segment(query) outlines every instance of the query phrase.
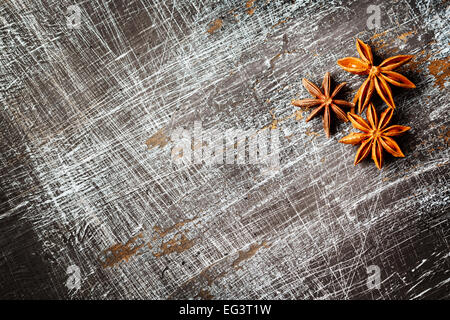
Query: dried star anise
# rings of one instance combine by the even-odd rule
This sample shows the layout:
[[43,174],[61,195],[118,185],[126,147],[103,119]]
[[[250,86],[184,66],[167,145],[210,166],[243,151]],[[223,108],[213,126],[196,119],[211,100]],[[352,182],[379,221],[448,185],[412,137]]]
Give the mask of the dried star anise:
[[358,100],[358,112],[362,113],[365,109],[370,101],[374,88],[380,96],[390,108],[395,108],[395,104],[392,96],[392,92],[388,82],[396,86],[407,88],[415,88],[414,84],[404,76],[396,72],[392,71],[398,67],[410,61],[413,57],[412,55],[399,55],[386,59],[378,66],[374,66],[371,48],[361,40],[357,39],[356,46],[361,59],[350,57],[340,59],[336,62],[341,68],[351,73],[361,75],[368,75],[368,77],[360,87],[353,101],[355,104]]
[[344,86],[345,86],[346,82],[339,84],[330,95],[330,73],[326,72],[322,85],[322,90],[305,78],[302,79],[303,86],[308,90],[311,95],[315,97],[314,99],[293,100],[291,103],[295,106],[300,107],[311,107],[319,105],[318,107],[313,110],[306,120],[306,123],[316,116],[324,109],[323,122],[323,126],[328,138],[330,135],[330,107],[339,119],[345,122],[349,121],[344,111],[340,108],[338,106],[354,107],[354,104],[343,100],[333,99]]
[[381,115],[380,120],[379,120],[373,104],[369,104],[366,121],[361,117],[355,114],[348,113],[348,117],[354,127],[364,133],[353,133],[341,139],[339,142],[352,145],[361,144],[355,157],[354,164],[357,164],[367,157],[370,152],[372,152],[372,158],[379,169],[381,169],[383,165],[383,149],[384,149],[395,157],[404,157],[404,155],[396,142],[391,137],[397,136],[411,129],[409,126],[393,125],[386,128],[392,117],[393,113],[393,108],[387,108]]

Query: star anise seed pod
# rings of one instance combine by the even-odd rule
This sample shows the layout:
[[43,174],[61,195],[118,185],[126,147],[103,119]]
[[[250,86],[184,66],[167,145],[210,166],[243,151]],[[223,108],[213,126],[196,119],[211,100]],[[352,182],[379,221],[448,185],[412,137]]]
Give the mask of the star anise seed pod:
[[355,165],[359,163],[368,156],[371,151],[372,153],[372,158],[378,168],[381,169],[383,165],[383,149],[384,149],[395,157],[404,157],[404,155],[396,142],[391,137],[397,136],[411,129],[409,126],[394,125],[386,127],[392,117],[394,109],[388,107],[381,115],[380,120],[378,120],[378,116],[372,103],[370,102],[367,113],[367,121],[358,115],[349,112],[348,117],[354,127],[363,133],[352,133],[338,141],[341,143],[356,145],[357,144],[361,144],[356,154],[354,162]]
[[370,46],[357,39],[356,46],[361,59],[353,57],[346,57],[338,60],[337,63],[341,68],[351,73],[361,75],[368,75],[368,77],[360,87],[353,101],[355,104],[358,100],[358,112],[362,114],[370,101],[374,89],[390,108],[395,108],[395,104],[392,96],[392,92],[388,82],[396,86],[407,88],[415,88],[414,84],[404,76],[399,73],[392,71],[398,67],[410,61],[413,57],[412,55],[399,55],[385,59],[379,66],[374,66],[372,52]]
[[292,100],[292,105],[299,107],[311,107],[319,105],[310,114],[306,120],[306,123],[319,114],[324,109],[323,122],[323,126],[327,136],[330,137],[330,108],[336,115],[340,119],[346,123],[348,120],[346,114],[339,106],[354,107],[353,103],[343,100],[333,99],[345,85],[346,81],[338,85],[330,95],[330,73],[326,72],[322,85],[322,90],[308,80],[304,78],[302,80],[303,85],[314,98],[315,99]]

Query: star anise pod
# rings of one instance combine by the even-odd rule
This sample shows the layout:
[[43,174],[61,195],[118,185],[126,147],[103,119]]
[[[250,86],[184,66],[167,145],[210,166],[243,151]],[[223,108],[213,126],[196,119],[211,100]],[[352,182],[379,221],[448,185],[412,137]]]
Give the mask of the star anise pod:
[[372,52],[370,46],[357,39],[356,46],[361,59],[353,57],[348,57],[337,60],[337,63],[341,68],[351,73],[361,75],[368,75],[368,77],[360,87],[353,101],[355,104],[358,100],[358,112],[362,113],[365,109],[370,101],[374,88],[380,96],[390,108],[395,108],[395,104],[392,96],[392,92],[388,83],[397,86],[407,88],[415,88],[414,84],[404,76],[396,72],[392,71],[398,67],[410,61],[413,57],[412,55],[400,55],[391,57],[386,59],[378,66],[374,66]]
[[305,78],[302,79],[303,86],[308,90],[311,95],[315,97],[314,99],[293,100],[291,103],[295,106],[300,107],[310,107],[317,106],[310,114],[306,120],[306,123],[319,114],[324,109],[323,122],[323,126],[327,136],[330,137],[330,108],[342,121],[347,122],[348,120],[346,114],[339,106],[354,107],[354,104],[343,100],[333,99],[345,85],[346,81],[338,85],[330,95],[330,73],[326,72],[322,85],[322,90]]
[[354,127],[364,133],[351,133],[347,136],[341,139],[339,142],[352,145],[361,144],[355,156],[354,164],[356,165],[368,156],[371,151],[372,155],[372,158],[379,169],[381,169],[383,165],[383,149],[384,149],[395,157],[404,157],[404,155],[396,142],[391,137],[397,136],[411,129],[409,126],[394,125],[386,127],[392,117],[394,109],[388,107],[381,115],[380,120],[378,120],[378,116],[372,103],[370,102],[367,113],[367,121],[358,115],[349,112],[348,117]]

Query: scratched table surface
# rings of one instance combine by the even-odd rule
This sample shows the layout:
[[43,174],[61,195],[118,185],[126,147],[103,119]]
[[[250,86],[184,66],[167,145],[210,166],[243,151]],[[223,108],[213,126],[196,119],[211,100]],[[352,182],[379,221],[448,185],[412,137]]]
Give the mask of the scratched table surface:
[[[197,1],[80,1],[74,9],[72,1],[12,0],[0,4],[0,100],[1,106],[0,297],[6,299],[42,298],[73,299],[448,299],[450,290],[449,248],[449,33],[449,3],[445,1]],[[356,55],[356,37],[371,45],[377,62],[396,54],[413,54],[416,58],[397,70],[416,83],[417,89],[393,88],[397,109],[392,122],[413,127],[397,140],[406,158],[387,157],[382,171],[369,159],[354,167],[355,147],[337,142],[352,130],[350,123],[335,122],[330,139],[325,136],[320,117],[305,123],[309,110],[293,107],[290,100],[311,97],[301,84],[303,76],[319,85],[328,70],[334,83],[349,82],[340,98],[351,99],[365,78],[345,72],[335,62],[340,58]],[[279,133],[279,170],[268,174],[260,164],[177,164],[171,152],[175,144],[172,134],[177,127],[189,131],[200,121],[203,131],[211,134],[237,128]],[[373,102],[379,112],[386,107],[377,96]]]

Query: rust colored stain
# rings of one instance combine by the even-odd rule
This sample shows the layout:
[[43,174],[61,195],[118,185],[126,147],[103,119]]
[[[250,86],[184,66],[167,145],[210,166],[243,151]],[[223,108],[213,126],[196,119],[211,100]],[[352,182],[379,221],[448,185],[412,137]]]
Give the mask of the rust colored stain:
[[[175,230],[177,230],[183,226],[187,223],[195,220],[198,217],[195,217],[191,219],[187,219],[177,223],[172,226],[165,229],[162,229],[162,228],[158,226],[154,226],[154,229],[157,234],[158,234],[159,238],[162,238],[171,232]],[[155,240],[158,238],[156,237],[152,238]]]
[[311,136],[315,138],[315,137],[319,136],[319,133],[316,132],[309,129],[308,128],[305,132],[306,135]]
[[211,34],[213,34],[214,33],[221,28],[222,28],[223,24],[223,20],[221,19],[216,19],[216,20],[211,23],[210,24],[210,28],[206,31]]
[[256,1],[257,0],[248,0],[246,3],[246,8],[248,8],[247,13],[249,15],[253,15],[255,11],[255,9],[254,5]]
[[208,280],[208,285],[211,286],[213,282],[223,277],[227,274],[225,271],[222,272],[213,277],[209,277]]
[[270,64],[272,70],[274,68],[274,64],[276,60],[277,60],[281,57],[283,53],[280,53],[276,54],[272,59],[271,57]]
[[381,33],[377,33],[373,35],[370,39],[373,40],[378,38],[381,37],[385,36],[387,34],[387,30]]
[[278,124],[279,120],[277,119],[276,118],[275,113],[274,115],[273,110],[271,110],[269,111],[272,117],[272,122],[269,126],[270,130],[277,129]]
[[210,300],[214,298],[214,297],[209,291],[205,289],[201,289],[197,295],[196,297],[198,297],[204,300]]
[[[144,237],[143,233],[141,233],[133,237],[124,244],[116,244],[104,250],[102,253],[105,258],[105,261],[101,263],[103,268],[112,267],[122,261],[128,262],[131,257],[137,255],[139,250],[141,251],[146,250],[151,252],[152,249],[157,247],[149,241],[144,241]],[[175,252],[180,253],[190,248],[194,244],[194,240],[189,240],[182,232],[178,232],[169,240],[163,243],[158,247],[161,252],[152,252],[155,257],[158,257]],[[185,220],[177,223],[167,229],[163,229],[157,226],[154,227],[155,235],[150,239],[153,241],[163,238],[174,230],[178,230],[187,223],[198,218],[194,217],[194,218]]]
[[243,261],[247,260],[256,254],[261,247],[269,248],[267,247],[269,247],[265,241],[262,241],[261,244],[252,244],[248,250],[247,251],[241,250],[238,252],[239,256],[233,261],[232,266],[236,269],[242,268],[238,265]]
[[371,45],[375,51],[383,49],[387,47],[388,48],[383,51],[384,54],[389,55],[393,55],[400,50],[394,45],[392,45],[396,38],[391,36],[390,35],[387,31],[384,32],[376,34],[371,37],[372,42]]
[[417,30],[410,30],[412,31],[405,32],[396,37],[386,31],[379,33],[375,34],[371,37],[373,49],[378,50],[384,49],[383,54],[388,55],[393,55],[398,54],[399,50],[397,46],[393,45],[396,39],[399,39],[406,43],[408,38],[417,33]]
[[294,114],[296,122],[297,121],[298,121],[304,118],[303,115],[303,110],[299,109],[301,110],[296,110]]
[[432,61],[428,67],[430,73],[435,79],[435,86],[439,87],[442,90],[446,89],[445,88],[445,84],[450,74],[450,64],[449,57],[446,57],[446,58],[438,60]]
[[291,19],[292,18],[285,18],[287,19],[281,20],[277,23],[270,27],[272,28],[272,29],[280,25],[285,23]]
[[443,139],[447,145],[450,144],[450,131],[447,127],[443,126],[442,125],[441,130],[443,133],[439,135],[439,138]]
[[290,134],[290,135],[285,136],[286,139],[290,141],[294,134]]
[[162,148],[165,146],[166,146],[170,139],[165,133],[165,129],[163,128],[158,131],[153,135],[149,138],[148,138],[146,142],[145,142],[149,150],[150,149],[151,149],[158,146],[158,147]]
[[123,261],[128,262],[129,259],[136,254],[137,251],[145,245],[145,243],[140,244],[136,244],[136,241],[143,238],[143,234],[141,233],[136,236],[132,237],[127,243],[123,244],[119,243],[114,245],[103,251],[104,255],[108,258],[102,264],[103,268],[111,267]]
[[382,39],[378,39],[378,40],[372,42],[372,44],[375,50],[379,50],[382,49],[388,45],[388,43],[386,43],[386,41]]
[[181,233],[177,233],[171,239],[167,241],[162,243],[160,247],[161,252],[152,253],[156,258],[173,253],[180,253],[191,248],[194,244],[194,240],[191,240],[186,237],[185,234]]
[[217,263],[217,262],[205,268],[199,273],[198,277],[199,279],[203,279],[207,281],[207,285],[210,286],[212,285],[214,281],[221,278],[227,274],[225,271],[221,272],[217,274],[214,274],[214,272],[210,272],[210,271]]
[[413,31],[406,32],[402,34],[399,37],[398,35],[398,39],[402,40],[402,41],[406,42],[407,38],[412,35],[417,33],[416,32],[415,30],[411,30]]
[[290,115],[283,118],[277,119],[272,108],[269,112],[271,115],[272,119],[270,124],[260,129],[260,131],[267,129],[273,130],[278,128],[278,125],[287,120],[293,118],[298,121],[298,120],[303,119],[303,109],[296,110],[291,114]]
[[425,52],[427,51],[423,50],[418,54],[416,55],[414,59],[413,59],[407,64],[403,67],[416,72],[420,72],[424,69],[423,68],[424,63],[428,61],[431,56],[431,54]]
[[256,1],[257,0],[248,0],[246,3],[246,8],[251,8],[254,4]]
[[372,42],[373,47],[375,51],[380,51],[381,49],[385,49],[383,51],[383,55],[390,56],[397,54],[399,50],[393,43],[395,41],[395,37],[394,39],[385,40],[383,39],[379,39],[375,41]]

